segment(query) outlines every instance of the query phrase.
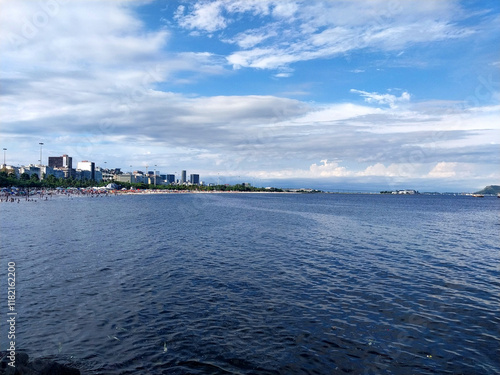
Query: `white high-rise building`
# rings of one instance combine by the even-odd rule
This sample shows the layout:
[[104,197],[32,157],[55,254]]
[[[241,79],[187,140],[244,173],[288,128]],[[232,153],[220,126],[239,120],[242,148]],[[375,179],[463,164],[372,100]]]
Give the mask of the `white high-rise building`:
[[82,161],[77,163],[77,170],[91,172],[87,175],[89,175],[91,180],[96,180],[95,165],[95,163],[93,162],[86,161]]

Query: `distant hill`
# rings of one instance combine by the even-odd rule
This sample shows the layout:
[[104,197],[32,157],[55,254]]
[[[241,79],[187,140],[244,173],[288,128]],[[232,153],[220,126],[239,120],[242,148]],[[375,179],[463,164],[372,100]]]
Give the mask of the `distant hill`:
[[497,195],[495,194],[500,194],[500,186],[498,185],[490,185],[479,191],[474,194],[484,194],[482,195],[488,194]]

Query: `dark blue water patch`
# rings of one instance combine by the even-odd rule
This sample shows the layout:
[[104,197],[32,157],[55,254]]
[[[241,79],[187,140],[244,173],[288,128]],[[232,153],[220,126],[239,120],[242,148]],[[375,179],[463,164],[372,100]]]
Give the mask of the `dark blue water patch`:
[[[496,352],[499,346],[498,319],[499,295],[498,200],[467,197],[257,194],[194,194],[186,195],[130,196],[91,199],[55,200],[40,204],[2,205],[2,270],[10,260],[17,263],[18,342],[34,357],[41,356],[57,358],[78,364],[84,374],[324,374],[373,373],[396,374],[497,374],[500,368]],[[2,346],[7,334],[0,334]]]

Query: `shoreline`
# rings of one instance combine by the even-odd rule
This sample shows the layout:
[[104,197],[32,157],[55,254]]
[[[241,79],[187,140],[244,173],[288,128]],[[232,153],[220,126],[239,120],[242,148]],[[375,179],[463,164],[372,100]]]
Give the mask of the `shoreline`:
[[273,191],[209,191],[187,190],[164,190],[159,189],[155,190],[151,190],[131,191],[118,191],[116,195],[137,195],[160,194],[301,194],[298,192],[291,192],[283,191],[279,192]]
[[62,199],[85,198],[98,198],[118,196],[158,195],[171,194],[301,194],[301,192],[293,192],[283,191],[279,192],[273,191],[210,191],[188,190],[173,190],[159,189],[137,190],[96,190],[90,189],[80,190],[76,189],[66,190],[47,189],[32,192],[28,195],[25,191],[20,190],[15,192],[4,192],[0,194],[0,203],[43,202]]
[[316,191],[312,192],[304,191],[257,191],[219,190],[181,190],[159,189],[123,190],[89,189],[81,188],[71,188],[67,189],[42,189],[27,193],[26,191],[19,189],[13,189],[13,191],[2,191],[0,194],[0,203],[43,202],[62,199],[85,198],[103,198],[117,196],[161,195],[180,194],[288,194],[307,194],[350,195],[363,195],[380,196],[384,195],[397,196],[441,195],[467,196],[474,197],[474,195],[469,193],[443,194],[428,194],[424,193],[418,194],[384,194],[372,192],[334,192]]

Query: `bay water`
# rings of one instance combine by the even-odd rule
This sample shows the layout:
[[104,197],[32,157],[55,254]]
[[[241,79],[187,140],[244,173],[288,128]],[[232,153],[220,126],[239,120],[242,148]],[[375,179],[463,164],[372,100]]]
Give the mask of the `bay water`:
[[[318,194],[226,194],[177,194],[68,198],[56,198],[41,202],[1,203],[1,320],[7,320],[7,263],[16,263],[16,349],[25,351],[32,357],[51,358],[77,367],[85,374],[500,374],[500,241],[500,199],[463,196],[417,196]],[[1,350],[7,349],[7,326],[3,323],[0,334]]]

